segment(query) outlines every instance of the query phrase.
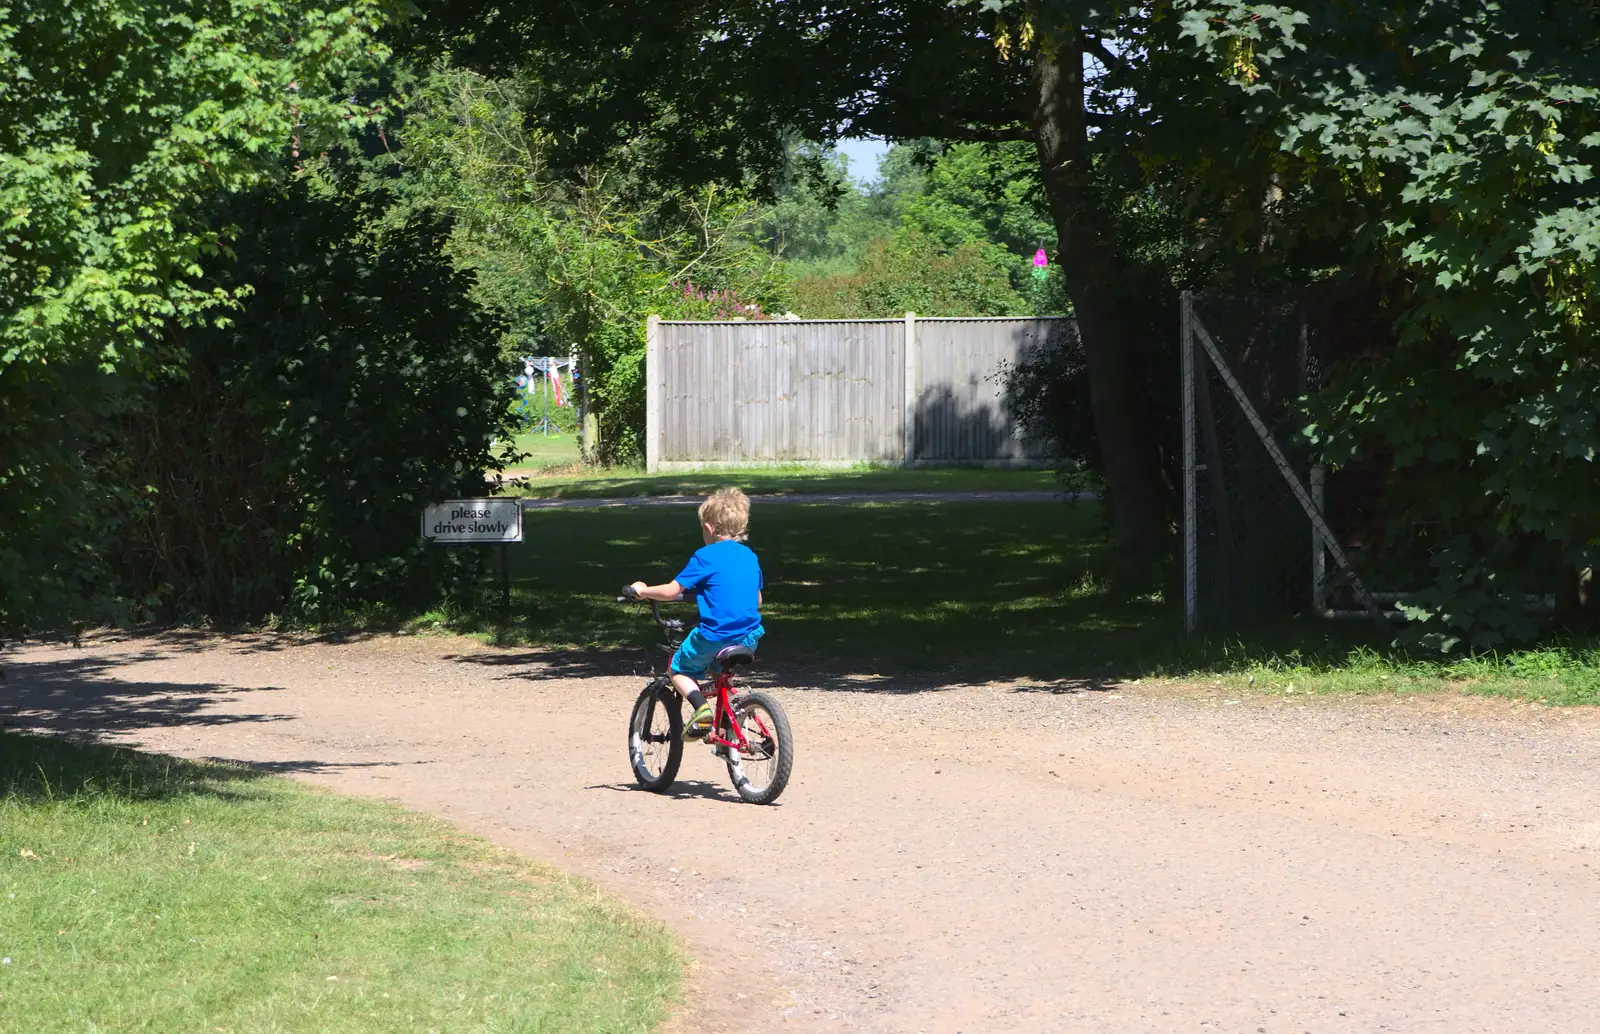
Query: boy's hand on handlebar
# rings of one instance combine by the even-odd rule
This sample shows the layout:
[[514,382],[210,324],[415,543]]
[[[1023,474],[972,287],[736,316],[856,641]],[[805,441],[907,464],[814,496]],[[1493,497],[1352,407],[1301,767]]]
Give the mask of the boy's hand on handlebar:
[[651,586],[641,581],[635,581],[624,588],[624,595],[630,598],[658,602],[671,602],[683,599],[682,587],[675,581],[659,585]]

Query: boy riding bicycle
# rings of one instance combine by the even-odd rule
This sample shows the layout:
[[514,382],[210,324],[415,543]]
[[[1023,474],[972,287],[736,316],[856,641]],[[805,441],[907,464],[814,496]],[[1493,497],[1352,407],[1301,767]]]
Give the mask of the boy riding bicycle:
[[713,710],[695,678],[715,667],[717,652],[732,645],[754,647],[764,633],[760,612],[764,580],[756,554],[743,543],[748,531],[750,500],[736,487],[717,489],[698,510],[705,545],[694,553],[674,581],[652,587],[639,580],[631,584],[639,599],[665,601],[693,597],[697,603],[701,622],[689,632],[671,660],[670,670],[673,687],[695,710],[684,730],[684,739],[700,739],[710,731]]

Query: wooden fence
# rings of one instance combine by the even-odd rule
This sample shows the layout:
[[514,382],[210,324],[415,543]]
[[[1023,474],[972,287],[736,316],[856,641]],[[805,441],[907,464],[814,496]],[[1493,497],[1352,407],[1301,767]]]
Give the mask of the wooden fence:
[[1024,437],[1004,404],[1004,369],[1055,335],[1071,332],[1065,318],[919,318],[911,314],[896,320],[703,322],[648,320],[646,461],[650,470],[691,469],[700,465],[851,464],[1035,466],[1049,461],[1048,443]]

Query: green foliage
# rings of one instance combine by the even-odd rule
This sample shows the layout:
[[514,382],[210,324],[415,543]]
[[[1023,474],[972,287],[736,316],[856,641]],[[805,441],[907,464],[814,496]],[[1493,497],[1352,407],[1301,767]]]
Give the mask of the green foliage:
[[909,229],[888,240],[873,241],[854,273],[797,280],[794,289],[796,312],[806,318],[881,318],[898,316],[910,311],[929,316],[995,316],[1028,314],[1028,300],[1013,289],[1003,262],[997,261],[992,249],[978,244],[961,244],[949,252],[939,248],[933,238]]
[[921,231],[948,249],[973,244],[992,249],[993,261],[1004,266],[1017,290],[1026,292],[1031,286],[1032,259],[1037,248],[1055,251],[1056,231],[1045,210],[1038,183],[1037,158],[1031,146],[1017,141],[996,145],[958,143],[941,149],[921,179],[919,191],[902,193],[898,206],[900,225]]
[[[511,412],[514,424],[519,430],[539,424],[547,415],[553,429],[564,434],[575,433],[578,429],[578,417],[576,404],[557,405],[556,394],[541,377],[531,392],[518,388]],[[563,385],[567,386],[570,382],[563,376]]]
[[313,621],[373,600],[421,606],[460,584],[475,568],[473,555],[429,545],[418,537],[414,517],[428,501],[483,493],[483,471],[499,467],[489,442],[510,435],[512,385],[500,360],[498,329],[470,300],[471,277],[453,269],[443,252],[448,230],[425,212],[384,228],[382,196],[349,193],[304,177],[288,187],[240,195],[219,216],[241,230],[233,259],[208,278],[220,292],[251,288],[238,317],[225,326],[175,328],[148,395],[123,424],[133,483],[148,487],[118,548],[125,590],[155,614],[232,621],[278,612]]
[[910,310],[927,315],[1011,315],[1065,311],[1058,277],[1041,285],[1031,274],[1035,249],[1053,243],[1054,231],[1040,211],[1036,180],[1019,146],[942,145],[928,140],[892,146],[881,161],[878,181],[866,190],[846,178],[840,157],[807,144],[790,157],[792,167],[810,161],[820,164],[821,178],[805,178],[791,171],[775,202],[762,210],[762,224],[768,247],[784,257],[787,270],[795,277],[796,312],[812,318],[882,317]]
[[1004,61],[978,14],[943,2],[897,4],[874,0],[801,0],[776,6],[768,0],[658,0],[620,5],[551,4],[542,0],[509,0],[490,6],[437,0],[421,0],[427,18],[412,24],[411,46],[448,48],[460,63],[492,75],[527,73],[542,85],[534,123],[549,135],[563,169],[596,165],[619,149],[633,148],[658,183],[739,183],[780,173],[795,137],[829,143],[848,135],[897,139],[963,139],[1004,130],[1007,139],[1025,139],[1027,68]]
[[83,623],[108,620],[116,614],[106,556],[120,482],[108,481],[115,461],[106,455],[114,434],[106,421],[125,406],[126,386],[83,356],[50,363],[20,362],[0,365],[0,493],[10,517],[0,523],[0,641],[40,630],[67,630]]
[[769,251],[784,258],[788,273],[795,278],[830,276],[854,271],[871,242],[893,233],[896,188],[881,180],[874,188],[865,191],[849,174],[842,154],[805,142],[794,148],[773,200],[760,208],[759,231]]
[[206,221],[214,196],[278,177],[293,146],[316,147],[355,113],[333,85],[385,56],[375,36],[387,3],[359,0],[335,6],[310,0],[233,0],[220,4],[183,0],[10,0],[0,8],[0,486],[9,514],[0,527],[0,639],[110,615],[110,580],[104,566],[108,517],[127,493],[106,421],[127,406],[147,350],[169,326],[190,325],[225,311],[235,300],[196,279],[202,263],[218,256],[230,241],[227,229]]
[[308,144],[352,114],[348,105],[332,99],[335,84],[383,54],[374,37],[385,3],[360,0],[335,8],[309,0],[233,0],[221,6],[185,0],[87,0],[69,3],[11,0],[0,12],[0,228],[0,361],[47,361],[90,344],[109,365],[147,333],[173,320],[189,320],[227,299],[190,281],[202,256],[216,253],[224,237],[198,218],[215,192],[244,189],[270,176],[293,140]]
[[1524,606],[1524,595],[1558,592],[1567,570],[1593,565],[1600,536],[1600,484],[1594,461],[1600,442],[1600,370],[1595,365],[1600,212],[1594,201],[1593,168],[1600,155],[1600,91],[1593,76],[1600,50],[1600,10],[1591,3],[1500,4],[1417,1],[1315,8],[1237,3],[1185,4],[1184,30],[1211,53],[1250,103],[1257,124],[1276,134],[1287,193],[1305,195],[1287,232],[1342,241],[1338,264],[1395,282],[1397,343],[1389,353],[1343,368],[1316,400],[1308,437],[1333,462],[1377,461],[1398,471],[1386,501],[1390,569],[1416,579],[1431,566],[1432,586],[1407,601],[1406,610],[1428,641],[1445,648],[1527,638],[1539,627]]
[[506,315],[518,339],[539,338],[578,349],[585,403],[598,417],[599,442],[592,458],[611,464],[640,455],[644,420],[644,327],[650,313],[672,318],[711,318],[737,310],[753,317],[782,308],[785,285],[771,257],[754,242],[755,208],[747,195],[715,185],[674,191],[634,182],[627,153],[614,154],[607,165],[557,171],[552,165],[553,141],[527,114],[539,94],[530,82],[490,80],[465,71],[441,70],[427,79],[401,132],[402,161],[416,180],[416,202],[450,213],[456,224],[450,247],[457,261],[479,275],[478,299]]

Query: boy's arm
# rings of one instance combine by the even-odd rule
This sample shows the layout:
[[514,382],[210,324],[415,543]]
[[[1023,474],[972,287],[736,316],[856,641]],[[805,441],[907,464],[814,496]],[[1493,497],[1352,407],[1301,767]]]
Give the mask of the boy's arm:
[[668,602],[679,600],[683,594],[683,590],[677,579],[660,585],[650,586],[641,581],[632,582],[632,587],[641,599]]

